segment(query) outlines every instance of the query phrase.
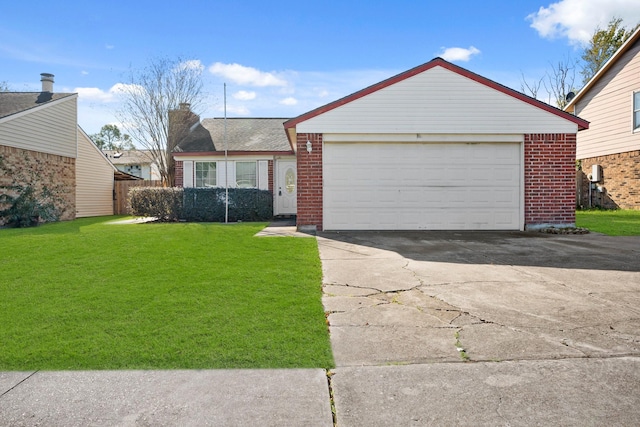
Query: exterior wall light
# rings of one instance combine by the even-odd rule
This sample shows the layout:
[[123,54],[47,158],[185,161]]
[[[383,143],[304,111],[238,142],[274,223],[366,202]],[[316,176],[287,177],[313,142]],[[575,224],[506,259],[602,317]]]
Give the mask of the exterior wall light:
[[311,141],[308,140],[306,143],[306,149],[308,153],[311,153],[312,151],[312,145]]

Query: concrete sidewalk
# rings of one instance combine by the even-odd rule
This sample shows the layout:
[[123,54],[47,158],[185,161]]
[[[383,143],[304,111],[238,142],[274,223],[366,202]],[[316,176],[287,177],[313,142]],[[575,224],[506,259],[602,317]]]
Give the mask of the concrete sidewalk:
[[7,426],[247,426],[333,426],[326,372],[321,369],[303,370],[186,370],[164,371],[76,371],[54,372],[0,372],[0,425]]

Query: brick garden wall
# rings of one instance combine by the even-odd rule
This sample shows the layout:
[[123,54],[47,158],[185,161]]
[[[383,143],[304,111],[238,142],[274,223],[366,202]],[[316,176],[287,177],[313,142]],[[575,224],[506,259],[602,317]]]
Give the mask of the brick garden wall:
[[575,224],[575,154],[576,134],[525,134],[524,139],[524,155],[525,227],[534,228],[545,225],[570,226]]
[[[300,228],[315,226],[318,231],[322,231],[323,223],[322,152],[323,146],[322,134],[312,134],[303,133],[297,135],[297,226]],[[312,144],[312,153],[307,152],[306,144],[310,140]]]
[[[640,150],[590,158],[581,160],[582,170],[582,186],[579,193],[578,205],[584,208],[599,207],[610,209],[620,208],[625,209],[640,209]],[[603,180],[596,185],[604,187],[602,192],[592,188],[591,195],[591,204],[589,200],[589,188],[590,182],[586,175],[590,175],[594,164],[602,165]]]
[[16,183],[22,185],[33,184],[38,192],[45,185],[54,192],[59,200],[57,207],[62,211],[61,220],[70,220],[75,219],[76,205],[76,176],[75,159],[67,157],[4,146],[0,145],[0,153],[4,166],[0,171],[0,185],[4,186]]

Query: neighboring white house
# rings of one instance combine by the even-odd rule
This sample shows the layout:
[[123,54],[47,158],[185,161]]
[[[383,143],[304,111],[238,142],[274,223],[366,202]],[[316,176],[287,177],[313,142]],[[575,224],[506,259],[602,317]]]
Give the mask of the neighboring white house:
[[126,150],[122,151],[104,150],[103,152],[105,155],[117,169],[128,174],[147,180],[160,180],[161,178],[159,170],[157,166],[154,162],[150,154],[149,150]]

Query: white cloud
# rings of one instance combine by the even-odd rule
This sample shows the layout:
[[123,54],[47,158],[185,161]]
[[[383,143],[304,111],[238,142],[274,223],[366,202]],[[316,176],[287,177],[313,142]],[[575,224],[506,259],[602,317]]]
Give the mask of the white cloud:
[[552,39],[557,38],[567,38],[571,44],[584,45],[590,40],[593,33],[597,28],[605,28],[610,20],[614,17],[619,17],[623,19],[623,25],[633,25],[640,20],[640,2],[636,0],[561,0],[546,7],[541,7],[538,11],[527,16],[526,20],[531,21],[531,27],[535,29],[541,37]]
[[468,49],[456,47],[446,48],[443,47],[441,53],[437,55],[448,61],[461,61],[466,62],[470,60],[472,55],[476,55],[480,53],[480,50],[471,45]]
[[82,70],[81,73],[81,75],[88,75],[89,73],[88,71]]
[[255,99],[257,95],[256,92],[252,91],[248,91],[240,90],[232,95],[233,98],[240,100],[251,100]]
[[[247,116],[251,115],[251,111],[245,106],[241,105],[229,105],[229,103],[226,107],[226,110],[228,114],[240,116]],[[218,113],[219,112],[224,112],[224,107],[221,107],[217,108]]]
[[105,47],[107,50],[111,50],[115,48],[115,46],[110,44],[106,44]]
[[72,90],[72,92],[78,93],[80,102],[99,102],[104,103],[117,102],[120,95],[137,91],[142,90],[139,86],[117,83],[108,90],[107,91],[94,87],[77,87]]
[[298,101],[298,100],[292,97],[288,97],[284,99],[283,99],[280,101],[279,102],[280,104],[290,106],[297,105]]
[[271,72],[264,72],[251,67],[247,67],[236,63],[232,64],[226,64],[217,62],[209,67],[209,71],[213,74],[230,80],[237,84],[262,87],[273,86],[287,86],[287,81],[277,76]]

